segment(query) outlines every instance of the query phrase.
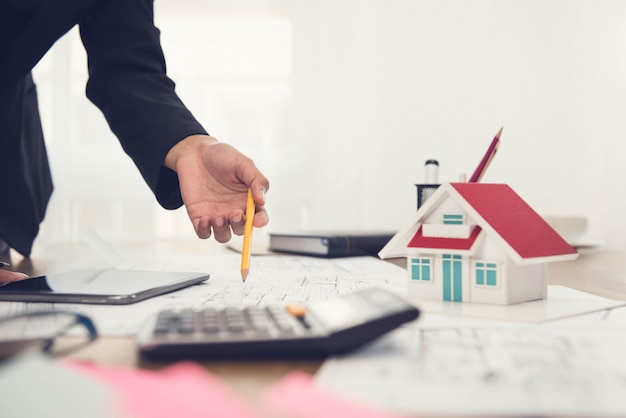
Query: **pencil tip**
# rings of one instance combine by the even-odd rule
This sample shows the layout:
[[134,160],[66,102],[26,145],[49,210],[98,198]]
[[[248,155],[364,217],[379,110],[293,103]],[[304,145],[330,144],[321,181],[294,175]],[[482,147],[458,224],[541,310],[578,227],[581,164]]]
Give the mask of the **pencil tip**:
[[245,282],[249,272],[249,269],[243,269],[241,270],[242,282]]
[[503,128],[502,126],[496,135],[496,137],[497,137],[499,138],[503,130]]

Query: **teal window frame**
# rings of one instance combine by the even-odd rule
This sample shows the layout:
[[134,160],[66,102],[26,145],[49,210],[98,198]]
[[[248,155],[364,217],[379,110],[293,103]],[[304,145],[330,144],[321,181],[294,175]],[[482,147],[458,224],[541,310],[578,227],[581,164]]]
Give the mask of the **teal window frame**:
[[462,214],[443,214],[443,224],[446,225],[461,225],[465,224],[465,216]]
[[411,280],[414,281],[426,282],[433,283],[433,261],[431,258],[411,257]]
[[497,287],[499,284],[499,277],[498,264],[492,262],[478,261],[474,263],[474,268],[475,278],[474,283],[478,286],[493,287]]

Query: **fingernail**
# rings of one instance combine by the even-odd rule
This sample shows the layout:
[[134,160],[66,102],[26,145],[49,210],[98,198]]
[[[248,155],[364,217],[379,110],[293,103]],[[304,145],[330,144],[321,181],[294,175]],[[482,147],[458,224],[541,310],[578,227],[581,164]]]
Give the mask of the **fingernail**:
[[258,226],[261,227],[266,226],[269,222],[269,217],[266,212],[263,212],[259,214],[259,219],[261,219],[261,224]]
[[195,219],[194,222],[195,230],[198,237],[202,239],[206,239],[210,237],[211,235],[210,222],[206,219]]

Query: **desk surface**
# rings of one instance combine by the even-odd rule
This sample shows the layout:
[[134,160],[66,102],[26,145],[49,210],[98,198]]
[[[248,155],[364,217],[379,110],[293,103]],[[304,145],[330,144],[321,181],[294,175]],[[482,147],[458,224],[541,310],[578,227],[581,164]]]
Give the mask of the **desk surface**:
[[[623,276],[626,269],[626,258],[624,252],[596,249],[583,251],[577,260],[550,264],[547,269],[549,283],[567,286],[608,298],[626,300],[626,281]],[[315,373],[321,365],[321,361],[274,361],[240,362],[206,362],[202,365],[219,377],[245,397],[254,397],[262,390],[278,380],[290,371],[299,370],[311,374]],[[13,259],[13,266],[18,270],[34,275],[57,270],[65,270],[84,267],[101,267],[107,264],[84,243],[69,243],[38,249],[29,260]],[[167,363],[147,363],[139,360],[132,338],[103,338],[73,354],[74,358],[111,366],[140,367],[150,369],[157,369],[167,366]],[[180,242],[128,243],[115,244],[114,247],[123,254],[128,254],[144,260],[166,254],[209,254],[214,251],[224,251],[223,247],[208,241],[193,240]],[[405,259],[395,259],[390,261],[404,267]]]

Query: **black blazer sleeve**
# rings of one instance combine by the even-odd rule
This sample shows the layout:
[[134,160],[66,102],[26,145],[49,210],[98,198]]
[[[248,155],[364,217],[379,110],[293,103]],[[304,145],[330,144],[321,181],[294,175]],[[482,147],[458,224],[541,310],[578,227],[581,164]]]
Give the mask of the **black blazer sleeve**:
[[79,23],[81,37],[88,55],[89,80],[87,86],[87,97],[102,111],[112,130],[119,139],[126,153],[131,157],[160,204],[166,208],[171,209],[181,206],[182,202],[176,173],[163,166],[166,154],[172,146],[185,137],[194,134],[207,134],[203,128],[176,95],[174,82],[167,77],[164,57],[160,44],[160,32],[153,24],[153,0],[105,0],[82,17]]

